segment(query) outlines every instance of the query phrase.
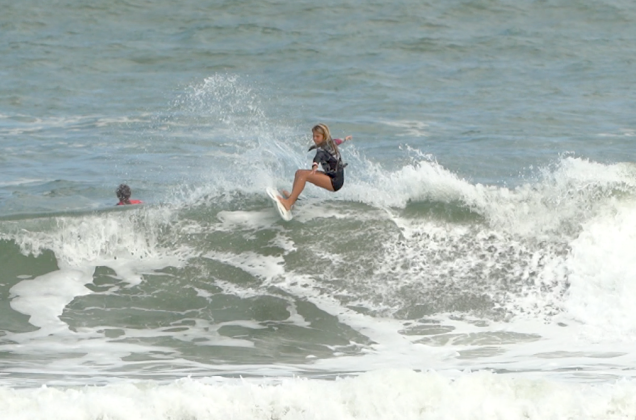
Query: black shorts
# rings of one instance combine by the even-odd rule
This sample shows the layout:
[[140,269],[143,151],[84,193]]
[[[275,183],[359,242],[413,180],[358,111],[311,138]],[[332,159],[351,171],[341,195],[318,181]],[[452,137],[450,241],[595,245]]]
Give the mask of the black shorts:
[[342,188],[342,187],[344,183],[344,170],[339,170],[341,171],[336,172],[336,174],[331,177],[331,181],[334,192],[337,191]]

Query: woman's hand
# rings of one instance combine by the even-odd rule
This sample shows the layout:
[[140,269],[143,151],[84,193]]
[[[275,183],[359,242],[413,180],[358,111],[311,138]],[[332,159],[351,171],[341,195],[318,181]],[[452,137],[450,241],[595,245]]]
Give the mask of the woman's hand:
[[317,162],[313,162],[312,164],[312,168],[311,173],[314,174],[315,174],[317,170],[319,165],[318,164]]

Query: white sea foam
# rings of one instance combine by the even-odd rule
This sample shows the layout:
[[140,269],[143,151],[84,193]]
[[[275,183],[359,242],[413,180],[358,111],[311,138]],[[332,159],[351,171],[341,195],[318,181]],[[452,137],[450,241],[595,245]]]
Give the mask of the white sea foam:
[[31,316],[29,321],[32,325],[42,328],[39,334],[43,336],[57,332],[60,328],[64,329],[68,327],[59,318],[67,304],[71,302],[75,297],[89,294],[90,290],[84,286],[92,281],[92,271],[62,270],[49,273],[31,280],[23,280],[11,288],[11,307],[17,311]]
[[428,201],[446,203],[457,203],[483,216],[493,227],[513,233],[537,236],[541,232],[552,233],[593,215],[602,207],[607,205],[612,195],[618,192],[628,193],[636,189],[636,173],[631,165],[622,164],[606,165],[575,158],[565,158],[554,168],[543,168],[540,178],[513,189],[503,187],[472,184],[434,162],[423,160],[403,167],[395,171],[388,171],[375,164],[366,166],[364,179],[358,175],[350,182],[353,186],[345,189],[338,198],[346,195],[348,199],[358,200],[372,205],[402,208],[410,201]]
[[567,268],[570,273],[569,278],[571,283],[565,305],[570,315],[587,326],[587,336],[597,340],[616,339],[631,341],[636,337],[636,311],[632,300],[636,293],[636,260],[633,255],[636,244],[636,201],[616,202],[615,204],[584,223],[582,233],[572,243],[572,249],[567,261]]
[[172,216],[171,210],[159,208],[147,209],[141,207],[124,212],[114,212],[78,217],[54,217],[55,226],[30,232],[24,229],[19,232],[2,236],[16,242],[21,248],[23,253],[37,255],[45,249],[53,251],[61,268],[84,269],[101,265],[110,267],[121,273],[122,277],[133,285],[140,282],[139,274],[147,269],[163,267],[170,265],[178,266],[188,253],[187,249],[178,247],[168,248],[160,244],[162,228]]
[[[29,322],[40,329],[29,333],[8,334],[12,341],[20,343],[18,347],[8,346],[22,353],[37,352],[81,352],[94,347],[87,338],[101,336],[90,331],[71,332],[60,318],[65,308],[74,298],[92,293],[85,285],[93,282],[93,273],[96,266],[106,266],[112,268],[120,278],[131,286],[139,284],[144,273],[168,266],[180,266],[185,260],[189,250],[180,246],[165,248],[160,242],[161,226],[166,222],[161,209],[147,210],[141,209],[78,217],[59,217],[54,219],[55,225],[36,231],[20,230],[14,233],[4,233],[3,238],[12,240],[20,246],[23,253],[37,255],[46,249],[54,252],[59,269],[32,279],[23,279],[11,288],[11,308],[30,317]],[[109,345],[110,354],[122,354],[121,346]],[[123,351],[124,355],[130,353],[132,346]]]
[[396,134],[401,137],[425,137],[430,135],[428,128],[428,124],[421,121],[413,120],[400,120],[396,121],[386,121],[383,123],[389,126],[394,127],[402,130]]
[[4,181],[0,182],[0,186],[10,186],[25,185],[37,183],[44,181],[43,179],[33,178],[23,178],[19,179],[10,181]]
[[[631,291],[629,256],[633,226],[631,200],[625,198],[635,181],[632,166],[623,164],[604,165],[573,158],[566,158],[534,182],[513,189],[472,185],[433,163],[423,162],[393,173],[401,180],[409,179],[412,183],[402,191],[379,188],[378,182],[355,186],[356,191],[346,191],[348,201],[357,192],[360,200],[380,210],[356,215],[348,209],[332,205],[342,196],[317,191],[323,200],[320,204],[311,196],[297,205],[295,222],[302,223],[321,217],[382,220],[389,218],[397,227],[396,235],[384,231],[380,252],[368,261],[373,264],[373,274],[358,277],[351,273],[333,293],[346,297],[347,304],[375,311],[376,316],[363,316],[348,309],[314,278],[275,269],[258,255],[243,256],[209,255],[262,279],[264,286],[271,282],[295,295],[303,296],[347,325],[376,341],[365,357],[321,360],[317,364],[328,370],[338,371],[347,367],[364,371],[372,367],[400,364],[427,369],[430,365],[417,361],[423,356],[449,369],[462,365],[461,359],[467,358],[472,366],[491,367],[495,356],[499,365],[512,369],[556,369],[565,365],[592,367],[596,361],[576,354],[586,354],[594,358],[609,358],[620,366],[629,350],[625,345],[633,337],[634,325],[629,320]],[[452,325],[453,332],[439,337],[439,342],[464,342],[439,354],[416,343],[422,338],[427,345],[436,343],[416,334],[407,338],[397,331],[410,328],[402,321],[384,319],[377,314],[393,314],[408,306],[431,306],[446,300],[454,305],[485,296],[494,302],[494,308],[506,311],[509,324],[473,329],[469,324],[449,322],[442,313],[434,317],[444,326]],[[484,217],[484,224],[443,223],[438,220],[400,216],[400,207],[388,207],[390,192],[405,202],[415,199],[463,203]],[[485,336],[495,343],[508,333],[519,334],[517,347],[480,344]],[[336,273],[343,262],[327,251],[320,253],[318,243],[314,252],[331,259]],[[391,325],[393,339],[380,339],[387,325]],[[521,344],[527,337],[536,336],[539,344]],[[626,272],[616,272],[608,266],[626,268]],[[392,345],[401,341],[406,345],[401,350]],[[536,354],[546,354],[533,365]],[[602,369],[589,375],[605,375]],[[221,222],[232,224],[224,215]],[[282,230],[277,237],[288,238]]]
[[605,384],[578,384],[557,382],[545,379],[533,379],[482,372],[457,372],[453,377],[433,372],[416,372],[409,370],[381,370],[359,376],[329,381],[292,378],[268,382],[247,379],[231,380],[218,378],[198,379],[184,379],[165,384],[143,382],[79,388],[0,389],[0,406],[5,420],[23,420],[37,418],[76,420],[103,418],[127,420],[241,419],[394,419],[525,419],[568,418],[604,420],[630,418],[636,415],[636,383],[628,380]]

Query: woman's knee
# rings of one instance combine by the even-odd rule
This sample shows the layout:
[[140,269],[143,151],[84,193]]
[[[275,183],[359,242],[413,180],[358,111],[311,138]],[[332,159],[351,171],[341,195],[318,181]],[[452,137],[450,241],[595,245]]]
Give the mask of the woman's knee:
[[297,170],[295,174],[295,178],[300,179],[306,179],[310,171],[300,169],[298,170]]

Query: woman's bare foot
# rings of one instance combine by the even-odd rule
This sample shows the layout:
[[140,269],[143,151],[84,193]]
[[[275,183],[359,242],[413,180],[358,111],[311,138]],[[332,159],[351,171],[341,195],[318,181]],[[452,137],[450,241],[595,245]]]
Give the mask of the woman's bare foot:
[[[278,199],[288,211],[291,210],[291,206],[288,198],[284,198],[280,196],[277,196]],[[286,196],[288,195],[286,194],[285,194]]]
[[290,193],[286,190],[282,190],[282,195],[284,199],[288,199],[290,195]]

